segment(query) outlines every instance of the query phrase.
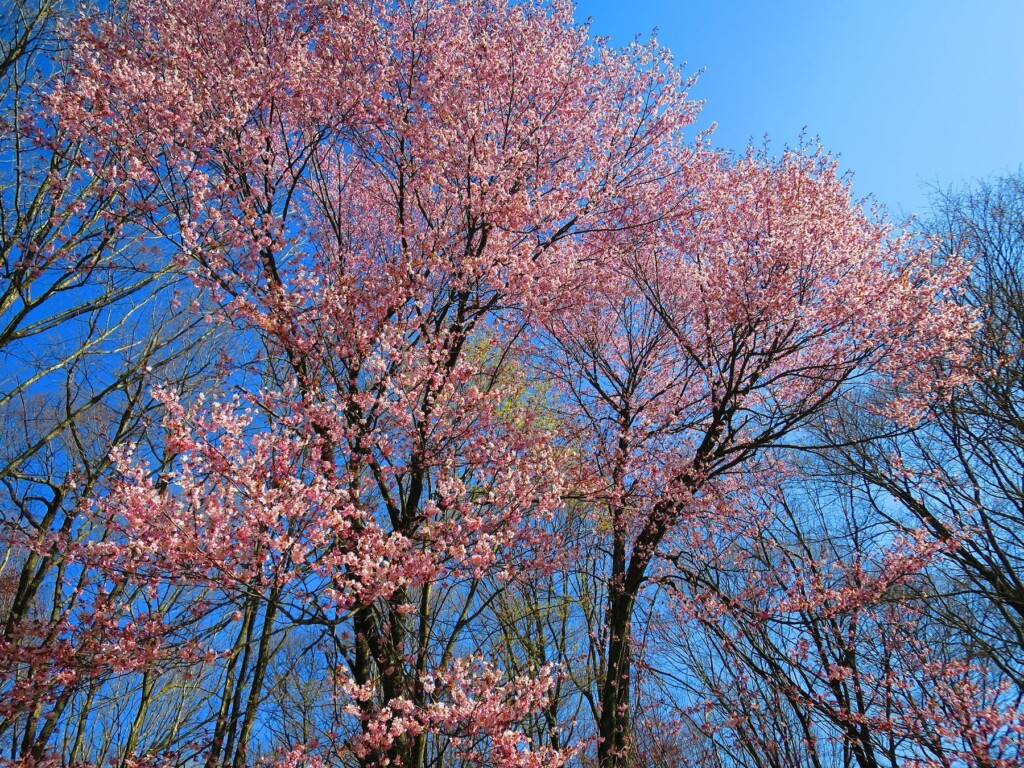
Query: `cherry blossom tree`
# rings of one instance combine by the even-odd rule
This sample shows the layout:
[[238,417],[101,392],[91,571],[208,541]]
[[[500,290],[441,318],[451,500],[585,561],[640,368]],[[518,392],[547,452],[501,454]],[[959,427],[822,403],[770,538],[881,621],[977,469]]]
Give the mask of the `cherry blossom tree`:
[[153,214],[153,232],[180,248],[180,258],[259,353],[243,365],[264,387],[190,406],[166,392],[168,450],[178,457],[175,468],[155,478],[141,454],[118,457],[125,480],[99,501],[95,512],[120,534],[85,555],[98,570],[132,573],[153,588],[201,589],[214,607],[236,606],[237,642],[223,650],[222,695],[203,757],[208,765],[246,764],[277,639],[290,623],[317,627],[339,663],[332,671],[353,731],[335,749],[366,764],[424,765],[432,749],[491,764],[551,764],[559,753],[528,745],[514,728],[525,712],[542,704],[551,679],[542,667],[511,684],[459,642],[485,574],[512,583],[528,554],[550,569],[558,559],[542,524],[567,494],[556,436],[519,404],[532,384],[509,367],[510,349],[553,304],[576,270],[587,232],[655,224],[680,193],[666,181],[677,174],[682,129],[693,117],[683,81],[654,43],[619,52],[591,43],[566,4],[442,3],[375,4],[195,2],[133,3],[119,22],[95,21],[82,27],[69,62],[73,85],[55,90],[50,104],[81,133],[128,205]]
[[[855,205],[829,157],[812,152],[788,152],[776,161],[753,153],[735,160],[704,151],[687,155],[687,206],[677,211],[651,236],[631,231],[601,243],[611,266],[593,270],[585,301],[550,316],[541,354],[579,428],[584,452],[581,482],[590,483],[611,551],[604,633],[607,651],[601,694],[599,759],[602,766],[625,765],[628,757],[633,613],[652,563],[680,551],[705,547],[715,536],[729,536],[748,483],[771,485],[780,463],[770,449],[799,440],[798,430],[827,403],[858,382],[882,376],[903,386],[904,396],[887,404],[887,417],[898,423],[916,422],[930,392],[948,391],[962,379],[963,350],[957,347],[972,314],[951,301],[965,270],[953,260],[936,269],[931,251],[895,234]],[[950,366],[938,377],[931,363],[944,358]]]

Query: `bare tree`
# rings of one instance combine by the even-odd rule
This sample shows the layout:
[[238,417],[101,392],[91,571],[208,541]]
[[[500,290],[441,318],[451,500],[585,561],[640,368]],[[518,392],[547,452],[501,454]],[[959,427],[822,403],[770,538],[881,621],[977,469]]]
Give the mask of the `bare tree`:
[[[1024,683],[1024,433],[1024,172],[938,195],[930,230],[947,251],[972,260],[974,269],[962,300],[978,312],[978,327],[973,339],[975,382],[934,407],[933,418],[926,427],[901,435],[883,435],[863,409],[838,414],[825,432],[829,442],[845,446],[823,453],[825,466],[840,483],[846,484],[883,519],[903,530],[920,529],[950,545],[945,554],[950,566],[945,584],[946,598],[932,603],[948,623],[970,636],[981,651],[995,660],[1020,688]],[[891,457],[899,456],[899,471],[893,471]]]

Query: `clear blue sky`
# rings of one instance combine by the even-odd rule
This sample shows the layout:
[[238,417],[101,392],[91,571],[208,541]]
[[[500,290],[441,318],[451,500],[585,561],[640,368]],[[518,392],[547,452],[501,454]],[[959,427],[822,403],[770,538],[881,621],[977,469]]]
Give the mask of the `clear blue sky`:
[[577,19],[593,18],[592,33],[611,36],[613,44],[622,44],[657,27],[659,41],[670,48],[688,72],[706,70],[691,95],[705,102],[702,123],[718,122],[715,145],[737,149],[768,134],[774,146],[796,142],[804,126],[853,173],[856,194],[872,194],[897,215],[927,210],[927,184],[946,186],[1014,170],[1024,165],[1024,0],[700,0],[577,0]]

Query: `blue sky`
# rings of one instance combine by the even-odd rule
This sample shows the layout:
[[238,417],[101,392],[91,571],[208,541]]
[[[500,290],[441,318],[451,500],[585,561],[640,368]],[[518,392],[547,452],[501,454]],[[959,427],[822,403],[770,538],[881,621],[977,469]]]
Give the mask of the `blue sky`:
[[577,0],[577,19],[593,18],[592,31],[620,45],[657,27],[659,41],[670,48],[687,72],[706,70],[691,95],[705,102],[702,124],[718,122],[715,145],[737,149],[768,134],[774,146],[796,143],[804,126],[853,173],[856,194],[872,194],[895,215],[927,211],[928,185],[948,186],[1024,167],[1024,0],[718,0]]

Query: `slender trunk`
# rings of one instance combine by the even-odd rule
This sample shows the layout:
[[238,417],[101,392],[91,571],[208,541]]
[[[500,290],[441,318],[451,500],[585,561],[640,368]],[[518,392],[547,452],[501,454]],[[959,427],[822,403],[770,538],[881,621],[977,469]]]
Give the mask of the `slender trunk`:
[[134,756],[146,714],[148,710],[154,685],[154,677],[151,671],[147,669],[142,678],[140,698],[136,715],[133,720],[123,752],[121,763],[122,767]]
[[236,670],[241,656],[242,650],[246,645],[254,616],[254,612],[251,608],[251,600],[247,599],[244,611],[244,618],[234,645],[231,656],[225,671],[224,684],[220,705],[214,729],[210,752],[206,762],[206,768],[215,768],[223,754],[228,728],[231,703],[234,697],[236,682]]
[[631,619],[636,600],[645,581],[647,569],[677,510],[676,501],[666,501],[655,505],[643,529],[636,539],[627,562],[626,549],[626,509],[613,510],[613,536],[612,576],[609,582],[606,621],[607,655],[605,662],[605,674],[600,694],[600,717],[598,725],[598,761],[600,768],[627,768],[631,725],[631,644],[632,636]]
[[[374,681],[374,668],[371,639],[376,631],[372,608],[370,605],[363,605],[353,610],[354,646],[354,657],[353,677],[356,685],[365,686]],[[373,698],[360,703],[363,716],[361,722],[364,737],[369,735],[369,729],[375,708]],[[377,750],[371,750],[366,756],[360,759],[360,765],[364,768],[373,768],[381,763],[381,753]]]
[[273,587],[269,595],[262,628],[258,652],[245,710],[238,738],[237,747],[233,761],[233,768],[242,768],[245,763],[249,743],[257,709],[259,705],[266,671],[270,661],[271,651],[270,645],[276,617],[279,593],[279,588]]
[[68,753],[71,765],[85,762],[84,754],[85,742],[85,731],[88,718],[92,711],[93,703],[100,684],[94,680],[90,685],[89,692],[85,698],[78,716],[73,744]]
[[[629,734],[631,616],[635,595],[629,595],[626,581],[627,569],[625,509],[617,504],[611,511],[613,533],[612,570],[609,582],[605,629],[607,644],[604,677],[600,693],[600,717],[598,725],[598,760],[600,768],[613,768],[624,764]],[[624,442],[619,448],[625,449]]]
[[630,706],[631,684],[631,620],[635,595],[629,594],[622,579],[614,580],[609,592],[608,611],[605,622],[608,641],[605,676],[600,695],[601,709],[598,727],[598,763],[601,768],[620,768],[625,765],[629,743],[631,717]]
[[[427,705],[426,696],[423,689],[423,683],[427,670],[427,650],[430,634],[430,583],[422,587],[420,595],[419,624],[416,664],[416,678],[414,682],[419,704],[423,706]],[[426,764],[428,733],[424,731],[416,736],[412,759],[412,768],[424,768]]]
[[255,594],[248,598],[247,615],[245,619],[245,640],[243,645],[241,659],[230,705],[230,713],[225,734],[226,738],[222,760],[222,768],[226,768],[231,765],[237,742],[237,738],[241,715],[243,693],[250,671],[250,659],[253,654],[253,646],[256,620],[259,613],[259,597]]

